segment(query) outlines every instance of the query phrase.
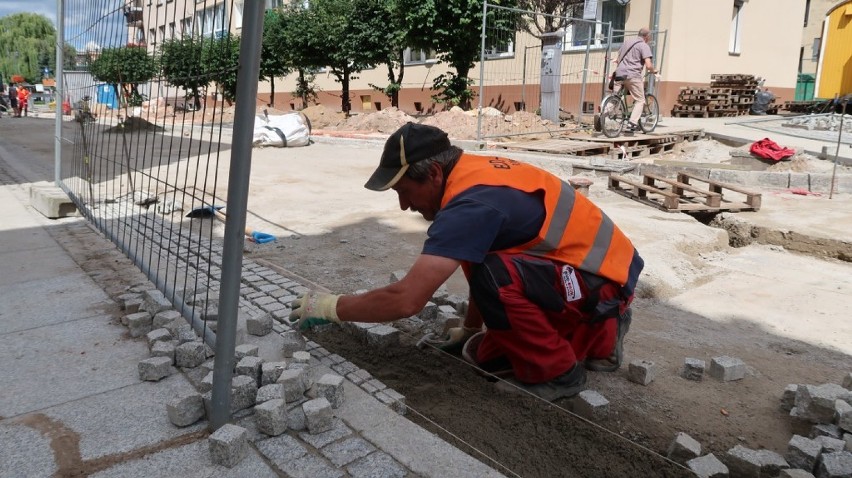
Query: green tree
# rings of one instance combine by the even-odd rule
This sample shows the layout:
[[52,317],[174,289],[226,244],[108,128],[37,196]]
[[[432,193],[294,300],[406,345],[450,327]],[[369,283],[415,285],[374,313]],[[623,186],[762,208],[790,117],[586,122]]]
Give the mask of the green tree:
[[[290,32],[287,40],[298,46],[301,56],[298,63],[308,71],[312,68],[328,67],[335,78],[341,85],[341,110],[348,115],[351,109],[350,92],[350,82],[356,74],[366,68],[372,67],[384,61],[374,48],[375,40],[366,29],[377,29],[376,24],[363,18],[356,5],[364,2],[349,0],[313,0],[307,8],[292,7],[286,11],[292,16],[288,22]],[[378,29],[382,31],[387,29],[387,25],[379,25]]]
[[271,87],[270,106],[274,107],[275,87],[275,78],[287,75],[292,70],[286,50],[286,17],[280,10],[267,10],[265,15],[259,75],[259,79],[268,79]]
[[203,46],[199,38],[192,36],[186,36],[182,38],[166,40],[160,45],[160,61],[162,75],[169,84],[184,89],[187,101],[191,98],[195,110],[199,109],[201,105],[200,99],[202,92],[210,82],[205,73],[202,54]]
[[[138,89],[138,85],[149,81],[157,72],[156,60],[150,55],[144,47],[120,47],[105,49],[90,64],[90,71],[94,78],[112,85],[118,97],[125,99],[125,106],[140,106],[143,98]],[[125,88],[124,94],[120,94],[120,85]]]
[[[28,83],[39,83],[43,77],[45,67],[50,71],[55,71],[55,53],[56,31],[49,19],[45,16],[29,13],[19,13],[0,18],[0,71],[3,75],[4,81],[9,81],[10,75],[22,75]],[[64,68],[70,69],[74,67],[76,51],[67,43],[64,52],[65,53]]]
[[399,107],[399,94],[404,76],[405,68],[403,57],[404,51],[408,44],[408,36],[409,28],[405,21],[405,15],[400,9],[400,3],[396,0],[354,0],[355,8],[355,14],[352,20],[357,27],[353,29],[353,40],[365,50],[372,53],[371,60],[378,64],[384,64],[387,69],[388,84],[383,87],[371,84],[373,88],[383,92],[390,100],[393,107]]
[[[411,46],[426,49],[431,49],[437,52],[440,60],[449,64],[456,71],[436,77],[432,88],[440,93],[432,98],[442,102],[456,104],[468,110],[474,94],[470,88],[472,81],[469,77],[470,70],[480,57],[482,28],[483,0],[450,0],[434,1],[412,0],[398,0],[402,11],[406,11],[406,23],[412,27],[409,36]],[[489,18],[490,25],[500,22],[499,29],[513,29],[517,18],[512,16],[500,15]],[[492,0],[491,4],[511,7],[516,5],[513,0],[496,1]]]
[[[220,37],[211,39],[207,38],[202,39],[203,48],[202,57],[205,75],[210,79],[216,82],[224,99],[230,104],[237,100],[237,76],[239,64],[240,37],[228,33]],[[250,101],[256,101],[252,97]]]
[[518,0],[518,8],[524,10],[533,11],[539,14],[530,17],[528,21],[519,25],[522,29],[539,38],[542,33],[551,33],[567,27],[570,23],[574,5],[583,5],[585,0]]
[[309,22],[310,13],[302,6],[298,4],[290,4],[275,13],[280,16],[277,21],[280,28],[280,35],[277,54],[281,55],[284,62],[297,72],[297,84],[292,96],[301,99],[304,106],[317,102],[318,94],[314,81],[316,70],[324,65],[317,65],[316,56],[311,45],[313,27]]

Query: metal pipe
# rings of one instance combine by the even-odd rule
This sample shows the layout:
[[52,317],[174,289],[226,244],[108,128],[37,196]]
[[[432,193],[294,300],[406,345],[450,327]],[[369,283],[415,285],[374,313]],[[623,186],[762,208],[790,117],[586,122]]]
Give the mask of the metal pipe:
[[582,79],[580,97],[579,107],[577,116],[578,120],[578,124],[583,125],[583,107],[586,91],[586,83],[588,75],[589,59],[592,36],[592,31],[594,28],[594,24],[591,25],[587,24],[587,30],[589,33],[587,36],[587,42],[585,54]]
[[829,199],[833,199],[833,194],[835,187],[836,173],[839,155],[839,151],[843,132],[843,126],[845,114],[848,105],[849,99],[843,101],[843,107],[841,111],[841,117],[840,122],[835,156],[832,174],[830,190]]
[[525,47],[523,57],[522,77],[522,81],[521,102],[522,110],[526,111],[525,98],[526,100],[526,74],[527,58],[527,54],[529,47]]
[[55,128],[54,181],[56,186],[60,186],[61,176],[62,138],[62,128],[64,96],[64,83],[63,79],[64,73],[64,45],[65,41],[64,30],[64,0],[57,0],[57,19],[56,42],[55,89]]
[[229,207],[224,235],[219,308],[220,315],[217,325],[217,336],[213,374],[212,404],[209,428],[216,431],[230,420],[231,382],[234,365],[234,356],[240,283],[242,265],[247,203],[251,166],[254,120],[255,122],[261,42],[263,27],[264,1],[245,2],[244,9],[237,81],[239,87],[235,113],[227,198]]
[[612,50],[612,41],[613,37],[612,24],[613,23],[609,22],[607,42],[606,50],[604,58],[603,76],[603,80],[601,86],[601,98],[599,102],[600,104],[607,95],[607,91],[606,89],[609,76],[610,62],[610,57]]
[[487,10],[488,4],[486,0],[483,4],[483,9],[481,31],[480,69],[480,78],[477,121],[477,142],[482,141],[482,113],[484,89],[484,74],[485,52],[487,17]]

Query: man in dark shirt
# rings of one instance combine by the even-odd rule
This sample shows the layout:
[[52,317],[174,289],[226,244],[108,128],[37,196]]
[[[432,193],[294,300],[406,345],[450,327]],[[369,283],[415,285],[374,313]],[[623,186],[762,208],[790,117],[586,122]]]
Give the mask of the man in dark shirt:
[[629,306],[643,262],[628,239],[599,208],[551,173],[507,158],[468,155],[450,144],[446,134],[438,128],[408,122],[387,140],[379,166],[365,186],[370,190],[395,190],[401,209],[417,212],[431,222],[421,254],[403,280],[363,294],[341,296],[311,291],[295,301],[290,320],[302,328],[326,322],[385,322],[415,315],[450,276],[461,266],[470,285],[470,302],[463,326],[448,330],[447,336],[431,342],[444,350],[462,346],[462,357],[483,372],[502,377],[514,375],[497,386],[508,391],[523,390],[548,400],[571,396],[584,389],[586,370],[615,371],[623,361],[622,342],[631,320]]

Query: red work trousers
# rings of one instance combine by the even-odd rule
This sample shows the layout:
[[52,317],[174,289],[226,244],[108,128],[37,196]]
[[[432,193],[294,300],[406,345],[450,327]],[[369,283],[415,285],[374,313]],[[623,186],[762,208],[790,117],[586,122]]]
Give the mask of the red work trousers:
[[551,380],[568,371],[577,363],[588,358],[609,358],[617,343],[617,317],[628,308],[632,297],[621,297],[621,287],[616,283],[550,260],[528,255],[494,253],[488,255],[482,264],[472,264],[468,276],[472,298],[488,330],[476,352],[476,360],[481,363],[505,356],[511,364],[516,378],[524,383],[541,383]]

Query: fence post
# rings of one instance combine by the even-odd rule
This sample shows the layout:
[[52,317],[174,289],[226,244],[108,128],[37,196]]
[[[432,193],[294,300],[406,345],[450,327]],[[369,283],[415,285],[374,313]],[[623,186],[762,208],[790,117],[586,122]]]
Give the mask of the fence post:
[[488,3],[483,1],[483,12],[481,30],[480,70],[480,75],[479,96],[477,113],[477,142],[482,141],[482,111],[484,88],[485,49],[486,34]]
[[592,38],[593,25],[587,25],[586,27],[589,32],[587,36],[587,42],[583,67],[581,88],[579,106],[577,117],[578,126],[583,124],[583,115],[584,111],[583,109],[586,91],[586,83],[588,75],[589,61],[590,49]]
[[243,247],[252,152],[253,128],[255,118],[261,43],[265,2],[249,1],[244,4],[243,20],[237,81],[238,88],[233,131],[233,138],[228,187],[228,212],[225,230],[222,263],[222,274],[213,377],[212,402],[210,429],[215,431],[230,420],[231,384],[233,368]]
[[64,44],[65,40],[64,31],[64,0],[57,0],[57,29],[56,38],[55,91],[54,98],[56,119],[55,117],[55,143],[54,166],[54,181],[56,186],[60,186],[61,178],[62,136],[62,126],[65,89],[63,80],[64,70],[63,66],[64,60]]

